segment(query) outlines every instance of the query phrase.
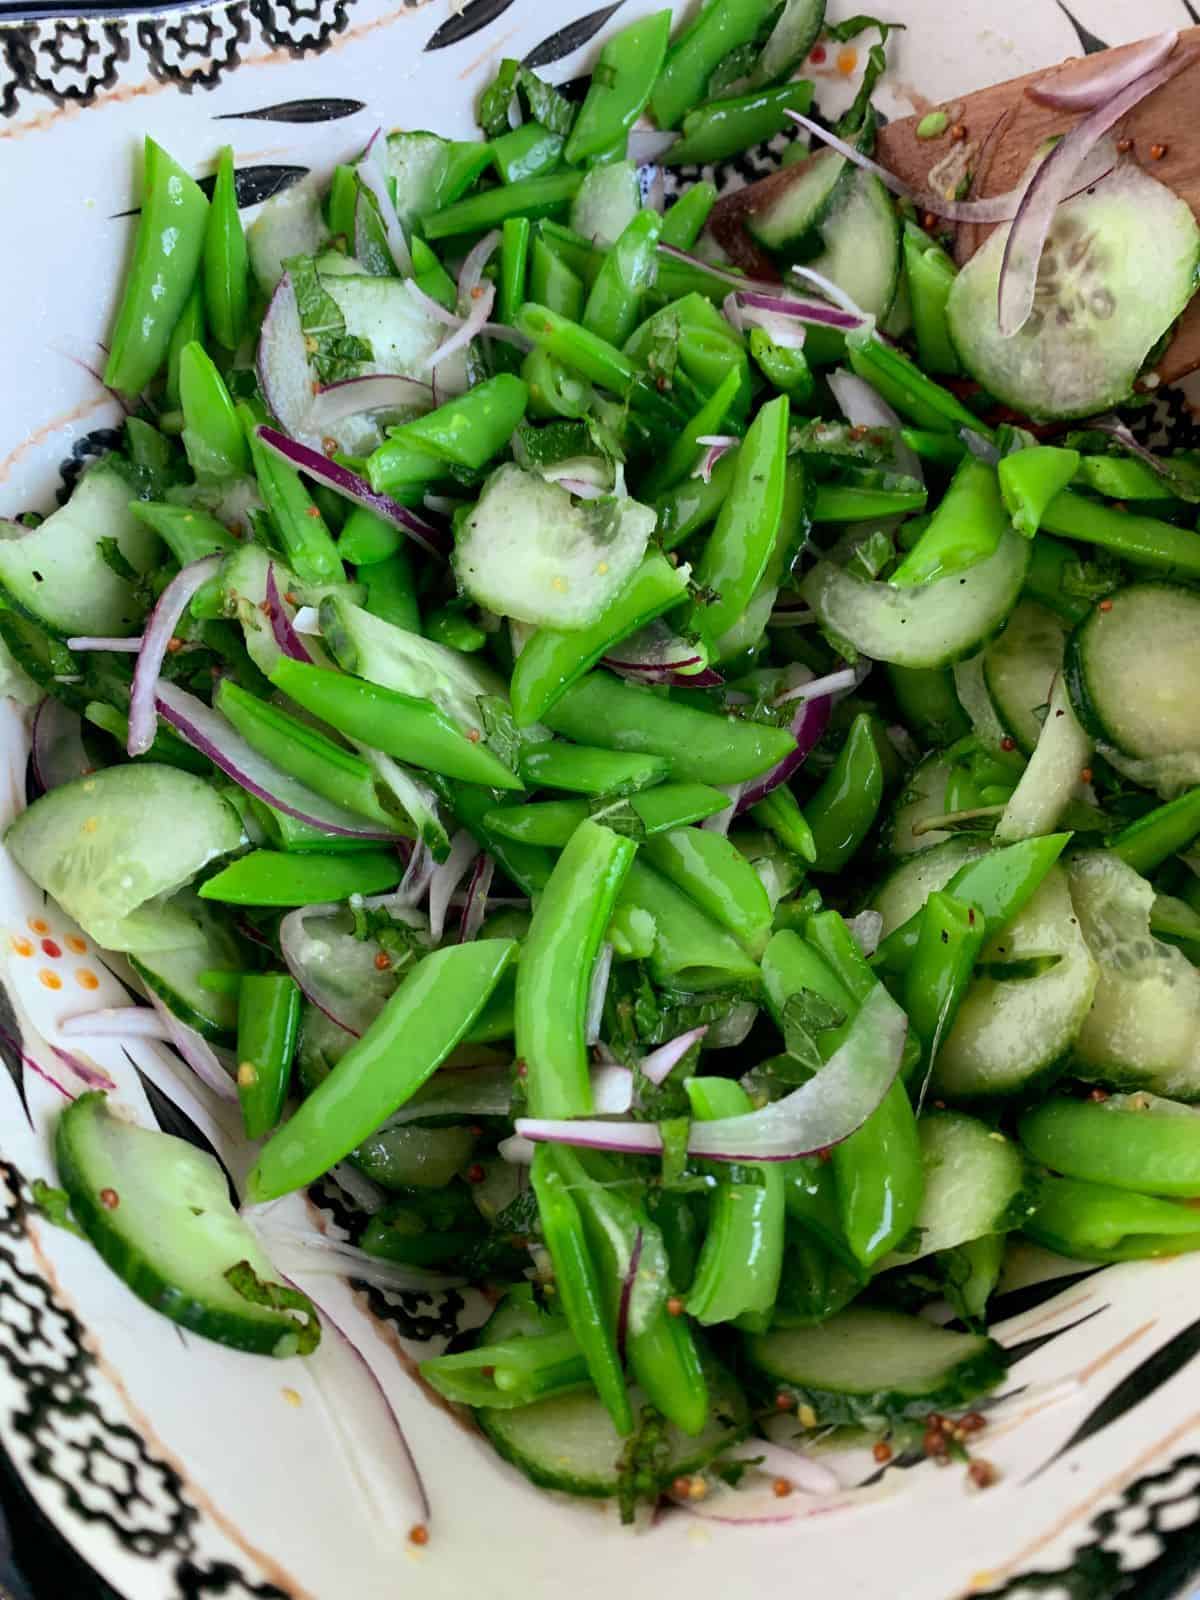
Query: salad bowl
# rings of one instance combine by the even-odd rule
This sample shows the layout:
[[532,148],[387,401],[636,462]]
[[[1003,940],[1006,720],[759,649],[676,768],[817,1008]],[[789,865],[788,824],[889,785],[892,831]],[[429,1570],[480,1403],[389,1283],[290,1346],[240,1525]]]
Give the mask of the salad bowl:
[[[1200,1264],[1194,1256],[1097,1268],[1024,1246],[1013,1252],[993,1308],[995,1337],[1008,1349],[1008,1379],[987,1405],[987,1487],[913,1449],[883,1460],[866,1446],[828,1452],[840,1490],[809,1499],[797,1494],[735,1522],[681,1505],[623,1528],[608,1506],[539,1493],[419,1380],[417,1362],[482,1321],[488,1307],[472,1289],[414,1290],[362,1277],[337,1254],[352,1229],[357,1196],[331,1177],[276,1204],[270,1224],[278,1268],[302,1286],[320,1278],[327,1337],[312,1361],[264,1362],[186,1333],[142,1306],[84,1241],[48,1218],[40,1185],[56,1183],[52,1133],[66,1096],[114,1084],[141,1120],[211,1151],[240,1190],[251,1162],[237,1115],[156,1038],[91,1036],[82,1056],[61,1026],[79,1012],[129,1006],[131,978],[2,853],[0,857],[0,1342],[0,1457],[24,1536],[59,1576],[37,1594],[141,1600],[390,1600],[394,1597],[651,1597],[668,1585],[699,1600],[740,1592],[783,1597],[806,1587],[839,1600],[890,1592],[904,1599],[1174,1600],[1200,1573]],[[212,174],[219,146],[233,145],[243,215],[302,179],[354,156],[380,125],[474,137],[474,105],[502,57],[518,57],[557,85],[584,77],[609,36],[660,5],[628,0],[591,9],[569,0],[226,0],[194,7],[0,6],[0,166],[12,245],[0,267],[9,380],[0,396],[0,517],[53,510],[89,464],[118,442],[124,407],[102,381],[106,340],[138,207],[135,153],[148,133],[197,177]],[[880,107],[901,117],[1059,60],[1200,20],[1189,0],[1013,0],[1000,10],[986,0],[897,0]],[[25,808],[31,708],[15,696],[0,702],[0,828]],[[829,50],[811,64],[819,106],[836,114],[851,100],[863,62],[857,50]],[[1185,390],[1157,399],[1151,425],[1161,442],[1200,441]],[[725,190],[775,169],[784,136],[707,173]],[[298,1240],[316,1234],[329,1245],[325,1263]]]

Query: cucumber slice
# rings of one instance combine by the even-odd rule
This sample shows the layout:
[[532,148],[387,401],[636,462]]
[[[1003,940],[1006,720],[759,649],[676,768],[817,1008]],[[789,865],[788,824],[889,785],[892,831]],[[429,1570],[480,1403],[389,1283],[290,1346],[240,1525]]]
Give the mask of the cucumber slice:
[[326,1078],[342,1057],[357,1041],[357,1036],[343,1028],[310,1002],[306,1002],[302,1016],[296,1059],[297,1074],[301,1092],[308,1096]]
[[144,762],[102,770],[57,788],[36,801],[10,825],[5,841],[16,863],[104,949],[139,952],[187,946],[195,940],[194,924],[183,909],[156,903],[172,895],[212,861],[240,848],[244,840],[237,812],[204,780],[173,767]]
[[294,256],[317,256],[331,236],[322,214],[320,193],[315,182],[304,181],[296,184],[268,200],[247,232],[247,241],[251,266],[260,287],[269,298],[284,274],[284,263]]
[[809,264],[843,290],[863,311],[883,319],[893,304],[900,279],[902,257],[900,220],[892,197],[878,178],[857,168],[844,184],[838,185],[818,226],[825,248]]
[[777,1392],[784,1393],[815,1412],[817,1425],[889,1421],[962,1406],[994,1387],[1005,1374],[1003,1349],[987,1337],[950,1331],[913,1315],[852,1305],[819,1326],[774,1330],[744,1339],[745,1356]]
[[496,613],[538,626],[580,630],[592,622],[621,590],[640,563],[657,518],[654,510],[630,499],[609,498],[577,502],[563,487],[508,463],[491,475],[474,509],[461,525],[453,561],[459,582],[477,603]]
[[976,651],[996,632],[1016,602],[1023,585],[1031,556],[1030,542],[1007,530],[993,555],[965,571],[918,586],[900,587],[860,579],[828,560],[818,561],[801,586],[801,593],[816,612],[821,625],[872,658],[911,667],[945,666]]
[[122,556],[140,575],[154,567],[161,547],[157,536],[128,509],[136,494],[118,463],[104,459],[82,477],[68,502],[33,530],[0,520],[0,585],[16,608],[57,635],[126,636],[139,631],[146,607],[135,596],[132,584],[113,570],[101,554],[99,539],[114,538]]
[[[585,1497],[608,1498],[617,1495],[627,1441],[618,1435],[605,1407],[594,1393],[584,1392],[558,1396],[515,1409],[486,1408],[475,1411],[476,1418],[498,1453],[539,1486]],[[653,1468],[658,1489],[665,1490],[677,1475],[694,1473],[749,1432],[750,1409],[734,1378],[714,1363],[705,1363],[710,1395],[710,1416],[699,1436],[689,1436],[670,1423],[665,1428],[663,1457]],[[634,1387],[629,1395],[635,1416],[646,1402],[644,1394]]]
[[1037,713],[1049,703],[1052,683],[1061,669],[1068,631],[1060,618],[1033,600],[1024,599],[1016,607],[1002,633],[990,644],[984,654],[983,669],[987,690],[1001,724],[1023,753],[1031,754],[1041,734],[1042,720]]
[[1006,731],[997,714],[986,684],[984,669],[984,652],[958,662],[951,668],[957,698],[967,715],[975,734],[988,750],[999,753],[1007,736]]
[[[321,286],[336,303],[344,319],[346,336],[364,339],[371,347],[372,359],[359,365],[358,375],[375,373],[404,375],[428,382],[430,375],[429,359],[446,338],[446,326],[433,316],[417,296],[412,280],[366,275],[337,275],[321,279]],[[469,385],[466,348],[448,357],[437,367],[438,387],[443,395],[463,394]]]
[[876,889],[869,905],[883,916],[882,939],[923,908],[930,894],[942,889],[962,866],[988,853],[989,845],[975,838],[955,834],[927,849],[911,854],[898,865]]
[[[1095,994],[1099,971],[1080,930],[1065,869],[1054,866],[1021,912],[983,947],[980,963],[991,964],[991,973],[973,978],[953,1026],[938,1055],[933,1073],[938,1092],[946,1097],[968,1099],[1014,1094],[1056,1073],[1083,1027]],[[1012,977],[1003,976],[1004,966],[1011,966]],[[1054,960],[1043,967],[1042,957]]]
[[996,844],[1006,844],[1051,833],[1080,790],[1093,745],[1075,716],[1062,676],[1057,678],[1051,691],[1048,711],[1039,742],[1002,815],[993,836]]
[[825,18],[826,0],[787,0],[746,83],[747,89],[755,89],[782,79],[803,62],[819,36]]
[[243,1351],[284,1358],[314,1346],[320,1333],[310,1305],[307,1326],[283,1311],[254,1303],[236,1291],[224,1274],[245,1263],[263,1284],[275,1279],[274,1267],[230,1202],[226,1178],[215,1158],[183,1140],[133,1125],[109,1113],[105,1094],[89,1091],[70,1105],[59,1120],[55,1149],[60,1182],[70,1197],[72,1212],[97,1251],[133,1293],[158,1312],[198,1334]]
[[397,131],[388,135],[386,143],[386,164],[393,182],[397,213],[407,235],[415,218],[435,212],[452,203],[476,180],[491,160],[490,152],[485,145],[478,145],[478,154],[469,165],[456,158],[469,151],[467,146],[453,143],[428,131]]
[[1075,709],[1085,728],[1132,758],[1155,761],[1200,751],[1200,704],[1194,688],[1200,677],[1200,594],[1162,581],[1132,584],[1109,597],[1109,609],[1094,608],[1072,635],[1067,648],[1066,673]]
[[1145,361],[1193,296],[1200,264],[1200,233],[1187,202],[1132,163],[1124,163],[1103,182],[1059,207],[1040,262],[1035,310],[1023,329],[1013,338],[1001,334],[998,323],[998,285],[1010,226],[999,226],[956,278],[949,297],[948,316],[952,338],[965,368],[989,393],[1024,415],[1043,420],[1089,416],[1127,400]]
[[641,196],[636,167],[627,160],[594,165],[587,171],[571,205],[570,228],[601,251],[610,249],[641,208]]
[[925,851],[953,837],[948,831],[938,829],[914,835],[913,827],[929,818],[945,815],[946,788],[952,772],[952,764],[935,752],[912,771],[901,794],[892,817],[887,842],[888,854],[901,857]]
[[748,232],[763,247],[782,256],[800,258],[809,237],[829,212],[841,180],[854,170],[845,157],[828,148],[822,148],[805,162],[789,170],[789,182],[773,187],[765,203],[758,209],[747,212],[745,220]]
[[917,1125],[926,1187],[914,1231],[920,1238],[914,1249],[897,1248],[876,1269],[882,1270],[992,1234],[1005,1233],[1019,1226],[1029,1208],[1021,1203],[1025,1182],[1025,1163],[1018,1145],[974,1117],[951,1111],[926,1114]]
[[[130,962],[143,981],[178,1018],[211,1040],[232,1043],[237,1026],[238,1004],[236,993],[208,987],[200,980],[206,972],[224,971],[236,975],[243,967],[244,956],[238,942],[225,920],[189,890],[174,896],[165,909],[174,917],[183,914],[193,928],[193,939],[174,948],[144,949],[140,955],[130,954]],[[151,917],[151,910],[146,906],[139,915],[142,920]]]
[[1095,996],[1075,1043],[1073,1069],[1078,1077],[1128,1089],[1145,1089],[1168,1098],[1192,1102],[1200,1100],[1200,973],[1180,950],[1153,937],[1149,926],[1155,891],[1150,883],[1112,854],[1091,851],[1075,857],[1070,865],[1072,895],[1083,935],[1101,970]]

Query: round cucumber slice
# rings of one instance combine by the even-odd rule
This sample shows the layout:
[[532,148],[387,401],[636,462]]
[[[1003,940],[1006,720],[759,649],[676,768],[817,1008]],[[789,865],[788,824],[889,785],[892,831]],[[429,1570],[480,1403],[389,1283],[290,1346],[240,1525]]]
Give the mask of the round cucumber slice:
[[1134,759],[1155,761],[1200,751],[1200,704],[1194,687],[1200,679],[1200,594],[1162,581],[1135,584],[1112,595],[1107,609],[1094,608],[1069,639],[1066,660],[1067,679],[1076,713],[1089,731]]
[[213,1157],[181,1139],[138,1127],[110,1114],[104,1094],[92,1092],[80,1096],[61,1116],[56,1137],[56,1162],[76,1220],[106,1262],[138,1297],[170,1319],[203,1336],[244,1351],[281,1357],[297,1353],[315,1330],[315,1315],[307,1328],[283,1311],[249,1300],[230,1284],[225,1273],[245,1263],[261,1284],[276,1278],[272,1264],[231,1204],[225,1175]]
[[944,837],[943,841],[909,856],[901,862],[876,889],[869,905],[883,916],[882,938],[905,923],[924,906],[930,894],[942,889],[962,866],[988,853],[989,845],[977,838],[956,835]]
[[[210,986],[202,980],[207,972],[226,972],[236,976],[245,958],[236,938],[222,917],[197,896],[186,891],[174,897],[163,909],[173,922],[168,936],[173,938],[180,913],[192,924],[193,935],[189,942],[168,948],[144,949],[140,955],[130,955],[131,964],[147,986],[184,1022],[211,1040],[231,1043],[237,1026],[238,1004],[236,990]],[[152,918],[153,909],[145,906],[139,914],[140,921]]]
[[1024,1214],[1020,1201],[1025,1182],[1025,1164],[1020,1148],[1010,1139],[973,1117],[950,1111],[929,1113],[920,1119],[918,1129],[925,1180],[924,1194],[914,1231],[920,1238],[914,1250],[897,1249],[879,1264],[879,1271],[992,1234],[1004,1233],[1021,1224]]
[[1123,164],[1099,185],[1060,206],[1040,262],[1034,312],[1018,335],[1005,338],[998,326],[999,279],[1010,226],[998,227],[955,279],[947,306],[950,332],[965,369],[994,396],[1025,415],[1042,420],[1090,416],[1128,399],[1146,359],[1193,297],[1200,267],[1200,233],[1187,202],[1132,163]]
[[1127,1089],[1146,1089],[1158,1095],[1189,1102],[1200,1101],[1200,973],[1179,949],[1155,939],[1150,932],[1150,914],[1154,899],[1153,886],[1113,854],[1089,851],[1074,858],[1070,865],[1071,890],[1082,933],[1101,971],[1093,1000],[1074,1045],[1073,1072],[1081,1078]]
[[1096,990],[1098,970],[1080,931],[1065,870],[1054,866],[1022,911],[984,946],[980,960],[990,971],[973,979],[934,1066],[938,1092],[946,1097],[969,1099],[1012,1094],[1057,1071],[1084,1024]]
[[[605,1407],[592,1391],[562,1395],[515,1409],[477,1409],[476,1418],[499,1454],[541,1487],[592,1498],[608,1498],[617,1494],[626,1442],[616,1431]],[[664,1458],[658,1466],[658,1486],[665,1490],[676,1476],[695,1472],[747,1433],[750,1421],[749,1405],[733,1378],[715,1363],[707,1362],[705,1368],[710,1391],[710,1417],[699,1435],[692,1437],[670,1424],[666,1425]],[[630,1397],[636,1416],[646,1398],[636,1387]]]
[[1023,753],[1031,754],[1040,736],[1042,721],[1038,714],[1049,702],[1051,685],[1062,664],[1067,632],[1061,619],[1037,602],[1025,599],[1017,606],[1002,633],[989,645],[983,656],[984,681],[998,718]]
[[894,1420],[962,1406],[996,1385],[1005,1374],[1004,1351],[987,1337],[946,1330],[918,1317],[881,1309],[851,1306],[817,1327],[776,1329],[744,1339],[745,1356],[776,1392],[782,1391],[813,1411],[818,1425]]
[[901,230],[894,201],[879,179],[857,168],[850,179],[834,191],[828,210],[818,226],[825,248],[809,265],[836,284],[863,311],[883,319],[895,300],[901,265]]
[[242,826],[235,810],[204,780],[172,767],[144,762],[106,769],[64,785],[37,800],[10,827],[5,840],[17,864],[103,948],[120,951],[161,950],[195,943],[195,926],[183,910],[156,903],[185,885],[208,863],[241,847]]
[[876,660],[921,668],[945,666],[975,652],[997,632],[1019,597],[1031,557],[1030,542],[1007,530],[993,555],[962,572],[917,586],[897,588],[887,583],[861,580],[829,560],[819,560],[802,584],[801,593],[815,611],[822,626]]

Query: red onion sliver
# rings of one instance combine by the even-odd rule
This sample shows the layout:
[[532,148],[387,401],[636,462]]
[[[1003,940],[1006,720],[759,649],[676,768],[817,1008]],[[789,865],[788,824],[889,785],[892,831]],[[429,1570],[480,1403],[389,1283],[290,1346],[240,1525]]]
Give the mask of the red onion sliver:
[[[688,1153],[707,1159],[725,1161],[772,1162],[808,1156],[841,1143],[863,1124],[884,1098],[899,1071],[908,1018],[882,985],[877,985],[853,1020],[844,1042],[815,1077],[790,1094],[760,1110],[735,1117],[691,1124]],[[531,1140],[637,1154],[660,1155],[663,1147],[659,1129],[654,1124],[518,1118],[514,1131]]]
[[1173,488],[1180,497],[1193,503],[1200,495],[1200,481],[1187,480],[1181,483],[1180,474],[1172,462],[1162,458],[1140,441],[1126,424],[1117,417],[1103,417],[1087,423],[1089,429],[1106,434],[1131,455],[1135,457]]
[[826,1465],[785,1446],[759,1437],[751,1437],[722,1453],[722,1460],[750,1461],[757,1464],[760,1472],[773,1479],[783,1479],[803,1494],[826,1494],[838,1492],[841,1488],[841,1482],[833,1471]]
[[614,947],[606,942],[600,946],[591,976],[585,1017],[585,1040],[590,1047],[599,1041],[604,1006],[614,957]]
[[892,463],[895,470],[913,478],[923,485],[925,481],[921,460],[901,438],[902,421],[899,416],[869,383],[844,367],[829,374],[828,382],[835,399],[846,420],[854,426],[888,429],[892,437]]
[[382,162],[382,151],[386,144],[386,138],[380,139],[380,128],[371,140],[366,153],[356,169],[360,179],[377,203],[384,226],[389,250],[398,273],[403,277],[410,277],[413,270],[411,254],[392,196],[390,181]]
[[666,1043],[644,1058],[640,1064],[640,1071],[649,1081],[657,1086],[661,1085],[693,1046],[705,1037],[707,1026],[700,1026],[685,1033]]
[[746,786],[743,782],[737,784],[715,786],[722,789],[729,797],[728,805],[703,820],[700,825],[701,829],[727,836],[730,827],[736,815],[739,802]]
[[128,637],[92,636],[73,636],[66,641],[68,649],[77,652],[102,651],[124,653],[136,653],[141,650],[143,643],[143,636]]
[[534,341],[516,329],[503,324],[489,321],[485,323],[481,331],[485,336],[510,344],[527,353],[534,348]]
[[471,834],[462,828],[453,837],[447,859],[434,868],[429,887],[430,915],[430,931],[435,944],[440,942],[444,934],[446,918],[451,896],[472,865],[479,851],[479,847]]
[[691,475],[700,477],[705,484],[710,483],[712,473],[719,460],[731,449],[735,448],[740,441],[734,436],[724,436],[717,435],[698,438],[696,444],[707,446],[705,454],[697,467]]
[[592,1069],[590,1077],[594,1108],[597,1115],[623,1115],[631,1109],[633,1101],[634,1079],[630,1069],[615,1063],[607,1063]]
[[435,320],[455,330],[460,327],[464,319],[460,314],[447,308],[419,287],[414,280],[409,280],[409,292],[425,311]]
[[370,374],[364,376],[342,380],[320,389],[313,398],[308,417],[309,426],[318,431],[324,431],[348,417],[376,411],[397,411],[420,407],[427,410],[433,406],[433,392],[430,385],[404,375]]
[[845,332],[854,332],[870,325],[871,318],[821,302],[800,300],[779,294],[751,290],[738,292],[737,301],[744,314],[745,308],[757,309],[804,323],[833,328]]
[[176,1050],[204,1085],[222,1100],[237,1101],[238,1095],[234,1079],[226,1070],[212,1048],[197,1031],[182,1023],[151,990],[149,997],[152,1005],[162,1021]]
[[872,910],[865,910],[849,921],[847,925],[863,956],[868,959],[874,954],[881,940],[883,927],[883,918],[879,912]]
[[183,689],[164,680],[158,684],[156,699],[159,712],[177,732],[245,790],[278,809],[335,835],[399,843],[399,836],[329,802],[258,754],[220,713]]
[[1036,102],[1065,110],[1082,111],[1094,109],[1127,87],[1139,77],[1164,62],[1180,40],[1178,30],[1171,30],[1132,47],[1122,60],[1110,60],[1111,52],[1105,52],[1098,63],[1092,63],[1086,75],[1073,69],[1066,74],[1068,81],[1056,88],[1059,73],[1026,88],[1025,94]]
[[999,327],[1002,334],[1012,338],[1024,327],[1032,312],[1040,260],[1059,205],[1067,197],[1079,167],[1102,137],[1138,104],[1200,58],[1200,50],[1190,50],[1179,55],[1134,80],[1106,104],[1086,115],[1038,166],[1024,192],[1005,245],[998,290]]
[[80,1056],[52,1044],[50,1048],[59,1061],[80,1079],[87,1088],[111,1091],[117,1088],[115,1080],[103,1069]]
[[751,278],[742,273],[713,264],[696,255],[669,244],[660,242],[657,247],[661,253],[694,267],[739,290],[762,290],[768,292],[777,291],[778,287],[765,280]]
[[623,1358],[628,1328],[633,1291],[643,1250],[644,1240],[644,1231],[640,1226],[637,1231],[620,1291],[616,1329],[616,1343],[618,1352]]
[[737,806],[738,815],[748,810],[790,777],[803,763],[822,738],[828,726],[833,704],[828,697],[802,702],[801,708],[791,723],[790,730],[796,741],[796,749],[765,774],[751,781],[744,790]]
[[218,572],[222,557],[211,555],[184,566],[162,592],[148,620],[133,678],[129,708],[127,750],[130,758],[145,754],[153,744],[157,726],[155,696],[163,663],[175,629],[192,597],[200,587]]
[[646,128],[634,128],[629,134],[627,144],[627,159],[638,166],[657,162],[680,139],[680,133],[673,131],[662,131]]
[[161,1016],[152,1007],[135,1005],[110,1007],[75,1013],[59,1021],[58,1028],[60,1034],[66,1037],[139,1037],[170,1042],[172,1036]]
[[474,297],[474,290],[480,285],[484,271],[493,254],[500,247],[502,236],[500,230],[493,229],[482,237],[463,260],[457,282],[460,314],[467,315],[462,309],[463,305]]
[[[436,1291],[464,1287],[467,1280],[462,1277],[403,1265],[372,1255],[345,1241],[313,1229],[305,1230],[262,1222],[255,1226],[256,1233],[276,1266],[290,1274],[309,1275],[334,1275],[362,1281],[377,1287],[405,1292]],[[243,1207],[242,1214],[253,1226],[256,1222],[255,1209]]]
[[428,364],[431,371],[451,356],[471,343],[482,331],[487,324],[495,302],[496,294],[495,284],[488,283],[473,290],[474,298],[468,315],[457,330],[441,344],[429,359]]
[[855,668],[845,668],[826,676],[803,683],[780,694],[773,703],[778,706],[794,702],[803,702],[852,691],[862,681]]
[[266,601],[269,619],[275,641],[284,656],[306,663],[312,663],[312,657],[301,642],[291,620],[288,616],[274,576],[274,562],[268,564],[266,584]]
[[464,944],[473,941],[478,935],[486,915],[488,896],[495,871],[495,859],[489,854],[483,853],[476,860],[462,910],[460,921],[459,942]]
[[536,1151],[536,1144],[518,1135],[513,1135],[497,1143],[497,1154],[508,1164],[526,1167],[531,1165]]
[[444,558],[449,553],[450,541],[447,532],[438,529],[387,495],[373,490],[367,481],[343,466],[326,458],[322,453],[264,424],[257,428],[257,436],[263,444],[291,466],[356,504],[364,506],[389,523],[404,532],[430,554]]
[[47,696],[40,702],[34,717],[31,734],[31,752],[34,774],[42,790],[47,792],[63,784],[86,775],[93,769],[82,739],[82,721],[78,714],[53,696]]

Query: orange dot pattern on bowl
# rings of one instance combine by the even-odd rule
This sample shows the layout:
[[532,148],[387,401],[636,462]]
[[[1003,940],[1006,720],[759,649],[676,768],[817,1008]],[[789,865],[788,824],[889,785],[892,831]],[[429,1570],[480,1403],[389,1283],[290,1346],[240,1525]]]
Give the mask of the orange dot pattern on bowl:
[[[37,936],[37,944],[23,934],[13,933],[9,937],[10,949],[20,958],[29,959],[39,952],[56,963],[64,957],[64,947],[74,956],[86,955],[89,948],[87,940],[76,934],[64,935],[61,945],[52,935],[51,925],[42,917],[30,917],[26,920],[30,931]],[[87,991],[96,991],[101,984],[98,976],[88,965],[74,968],[73,975],[78,986]],[[36,976],[44,988],[56,991],[63,987],[63,977],[49,967],[41,967]]]

